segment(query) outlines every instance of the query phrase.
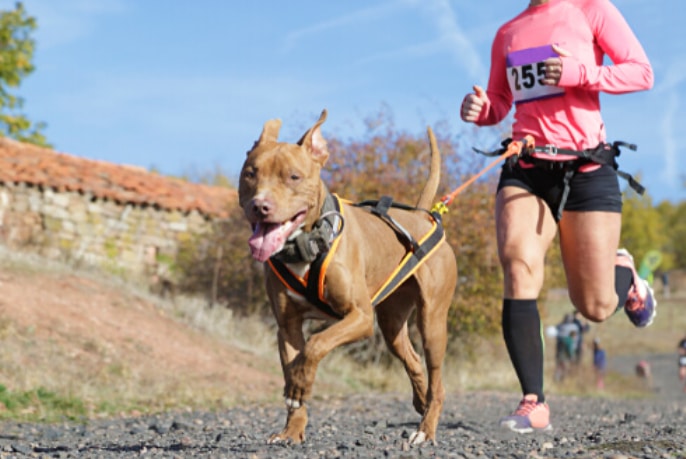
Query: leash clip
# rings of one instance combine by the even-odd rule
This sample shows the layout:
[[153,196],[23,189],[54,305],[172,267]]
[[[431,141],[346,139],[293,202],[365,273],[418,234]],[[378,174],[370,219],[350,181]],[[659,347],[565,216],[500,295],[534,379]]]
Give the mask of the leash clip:
[[450,203],[448,198],[446,197],[441,201],[436,203],[431,210],[432,213],[437,213],[438,215],[442,215],[447,213],[449,209],[446,205]]

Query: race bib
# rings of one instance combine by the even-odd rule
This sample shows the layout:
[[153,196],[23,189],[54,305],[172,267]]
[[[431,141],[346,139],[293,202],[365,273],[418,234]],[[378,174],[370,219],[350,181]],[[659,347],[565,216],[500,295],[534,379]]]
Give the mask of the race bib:
[[558,57],[558,55],[553,49],[551,45],[547,45],[539,47],[530,48],[512,52],[507,55],[507,74],[508,80],[515,104],[546,98],[560,96],[564,94],[564,88],[557,86],[544,85],[542,81],[545,75],[545,67],[543,61],[551,57]]

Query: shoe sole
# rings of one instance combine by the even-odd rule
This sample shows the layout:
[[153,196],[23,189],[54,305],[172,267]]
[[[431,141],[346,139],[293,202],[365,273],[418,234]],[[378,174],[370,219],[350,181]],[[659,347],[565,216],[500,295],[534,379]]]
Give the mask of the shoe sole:
[[545,428],[535,428],[531,427],[517,428],[514,421],[501,422],[500,425],[501,427],[506,428],[513,432],[521,434],[536,432],[548,432],[553,429],[552,424],[548,424]]

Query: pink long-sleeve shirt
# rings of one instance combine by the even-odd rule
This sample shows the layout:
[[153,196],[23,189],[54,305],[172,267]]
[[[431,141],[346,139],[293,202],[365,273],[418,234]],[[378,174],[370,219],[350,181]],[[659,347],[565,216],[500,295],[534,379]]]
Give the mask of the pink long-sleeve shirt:
[[[538,146],[549,144],[562,148],[581,150],[594,147],[606,140],[605,127],[601,116],[599,92],[618,94],[649,89],[653,84],[653,71],[643,48],[619,11],[609,0],[552,0],[542,5],[529,8],[499,28],[492,45],[490,74],[487,92],[488,99],[476,124],[481,125],[492,125],[502,121],[515,103],[515,119],[512,129],[513,138],[518,139],[530,134],[534,137]],[[542,61],[549,57],[559,56],[552,49],[552,43],[571,53],[570,57],[562,57],[562,75],[558,86],[545,86],[540,83],[543,73]],[[602,65],[605,54],[614,65]]]

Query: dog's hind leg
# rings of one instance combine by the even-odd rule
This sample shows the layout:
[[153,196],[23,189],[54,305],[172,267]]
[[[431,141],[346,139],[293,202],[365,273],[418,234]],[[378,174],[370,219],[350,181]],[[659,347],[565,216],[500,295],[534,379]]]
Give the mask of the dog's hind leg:
[[[426,307],[426,305],[419,305],[417,315],[417,326],[422,337],[424,353],[428,378],[428,390],[426,394],[426,401],[427,405],[417,432],[411,436],[410,443],[415,444],[428,440],[435,440],[435,434],[445,398],[445,391],[442,376],[442,368],[447,346],[447,307]],[[435,303],[443,300],[435,299]]]
[[412,296],[413,290],[401,288],[376,308],[377,322],[390,352],[401,361],[410,380],[413,393],[413,406],[418,413],[423,415],[426,409],[426,403],[427,383],[421,358],[413,347],[408,330],[408,320],[414,307],[413,303],[407,299]]
[[419,278],[419,283],[422,287],[422,294],[417,306],[416,323],[421,336],[428,378],[427,405],[418,429],[410,438],[410,444],[417,444],[427,440],[434,440],[445,397],[445,392],[442,376],[443,363],[446,354],[448,337],[447,330],[447,322],[449,309],[452,301],[457,275],[454,263],[454,258],[447,258],[448,263],[444,263],[443,276],[435,276],[436,271],[425,270],[418,274]]

